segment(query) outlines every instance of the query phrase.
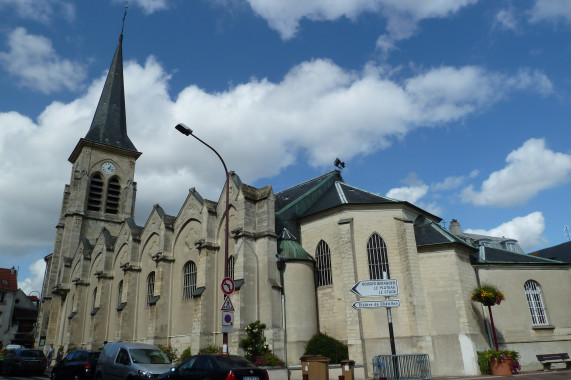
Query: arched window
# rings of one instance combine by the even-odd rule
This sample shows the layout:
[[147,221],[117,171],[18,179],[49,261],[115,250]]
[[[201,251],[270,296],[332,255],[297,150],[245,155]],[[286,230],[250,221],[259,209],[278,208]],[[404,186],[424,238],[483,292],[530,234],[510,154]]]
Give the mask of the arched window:
[[103,192],[103,182],[102,177],[98,174],[96,174],[92,177],[91,177],[89,193],[87,209],[91,211],[100,211],[101,207],[102,198]]
[[189,299],[193,298],[193,293],[196,289],[196,285],[197,269],[195,264],[193,261],[189,261],[184,265],[183,274],[183,299]]
[[234,280],[234,272],[235,262],[235,258],[233,255],[228,258],[228,277]]
[[540,285],[535,281],[529,280],[524,284],[524,288],[528,303],[531,315],[532,321],[533,326],[541,326],[548,325],[548,322],[544,305],[542,297],[542,293]]
[[150,305],[153,301],[154,292],[155,278],[155,272],[151,272],[148,276],[147,281],[147,304],[149,304]]
[[95,310],[97,303],[96,301],[97,297],[97,289],[96,287],[93,291],[92,309],[93,310]]
[[123,284],[123,280],[121,280],[118,285],[117,298],[117,306],[119,306],[122,302]]
[[367,243],[368,264],[369,268],[370,279],[384,279],[383,272],[386,272],[386,278],[390,278],[389,264],[386,245],[384,241],[377,233],[373,233],[373,235],[369,239]]
[[107,191],[106,204],[105,212],[111,214],[117,214],[119,209],[119,205],[121,188],[119,181],[115,176],[109,182],[107,187]]
[[332,285],[331,261],[330,249],[325,241],[321,240],[318,244],[316,251],[317,268],[317,286]]

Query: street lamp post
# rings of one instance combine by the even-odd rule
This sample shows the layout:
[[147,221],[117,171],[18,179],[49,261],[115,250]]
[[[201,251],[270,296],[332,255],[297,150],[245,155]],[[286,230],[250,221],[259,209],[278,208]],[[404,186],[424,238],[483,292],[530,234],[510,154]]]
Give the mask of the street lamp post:
[[[211,146],[197,136],[193,134],[193,130],[188,127],[182,123],[176,125],[175,129],[186,136],[190,135],[209,148],[216,154],[222,163],[225,172],[226,178],[225,205],[225,232],[224,237],[225,241],[224,250],[224,277],[228,277],[228,255],[229,233],[229,178],[229,174],[226,165],[224,161],[218,152]],[[226,354],[228,353],[228,333],[224,331],[223,336],[223,353]]]

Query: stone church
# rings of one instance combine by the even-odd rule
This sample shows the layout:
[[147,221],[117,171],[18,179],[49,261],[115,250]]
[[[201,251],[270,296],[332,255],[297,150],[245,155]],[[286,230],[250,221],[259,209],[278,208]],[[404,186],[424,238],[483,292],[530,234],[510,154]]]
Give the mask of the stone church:
[[476,351],[491,348],[491,336],[487,309],[469,300],[472,290],[480,284],[494,284],[502,290],[507,300],[492,309],[500,346],[521,352],[523,369],[540,369],[534,354],[571,351],[571,266],[567,263],[526,255],[513,249],[514,245],[493,245],[463,235],[458,222],[451,231],[440,227],[440,218],[410,203],[388,198],[352,186],[344,181],[338,169],[276,193],[271,186],[256,188],[243,183],[235,172],[229,174],[229,210],[226,214],[224,189],[218,201],[206,200],[193,187],[177,215],[168,215],[156,204],[143,226],[133,220],[137,188],[135,170],[139,152],[127,134],[124,92],[121,34],[91,127],[70,154],[71,172],[69,183],[65,185],[53,253],[48,256],[37,335],[56,347],[99,349],[107,341],[130,341],[172,345],[180,351],[190,347],[193,354],[208,345],[222,346],[221,334],[223,294],[219,286],[225,270],[223,249],[228,217],[229,239],[228,276],[234,280],[236,290],[229,296],[234,307],[233,332],[229,334],[229,352],[241,354],[238,344],[246,325],[259,319],[266,324],[265,334],[272,350],[292,368],[299,364],[306,342],[317,332],[323,332],[348,344],[350,358],[356,362],[356,378],[372,378],[372,357],[392,353],[386,308],[357,309],[352,306],[356,301],[374,301],[380,298],[360,298],[351,290],[358,281],[385,278],[398,280],[400,306],[391,309],[396,354],[428,353],[433,375],[470,375],[479,373]]

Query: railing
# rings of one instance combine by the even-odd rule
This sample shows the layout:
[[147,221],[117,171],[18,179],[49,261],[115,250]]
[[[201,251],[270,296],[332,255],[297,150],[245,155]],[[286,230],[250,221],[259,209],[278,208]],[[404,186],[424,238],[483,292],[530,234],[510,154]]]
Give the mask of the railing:
[[407,354],[403,355],[381,355],[373,357],[373,374],[375,380],[379,380],[384,378],[388,379],[411,380],[418,380],[431,379],[430,362],[429,358],[427,354]]

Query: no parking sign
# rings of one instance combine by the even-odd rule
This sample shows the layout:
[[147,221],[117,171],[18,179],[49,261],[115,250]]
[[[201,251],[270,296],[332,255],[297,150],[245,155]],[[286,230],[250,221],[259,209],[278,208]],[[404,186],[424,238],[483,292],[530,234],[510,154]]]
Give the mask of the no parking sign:
[[229,311],[226,311],[222,312],[222,326],[233,326],[233,312]]
[[232,333],[233,331],[233,320],[234,320],[232,311],[223,311],[222,314],[222,332],[228,333]]

